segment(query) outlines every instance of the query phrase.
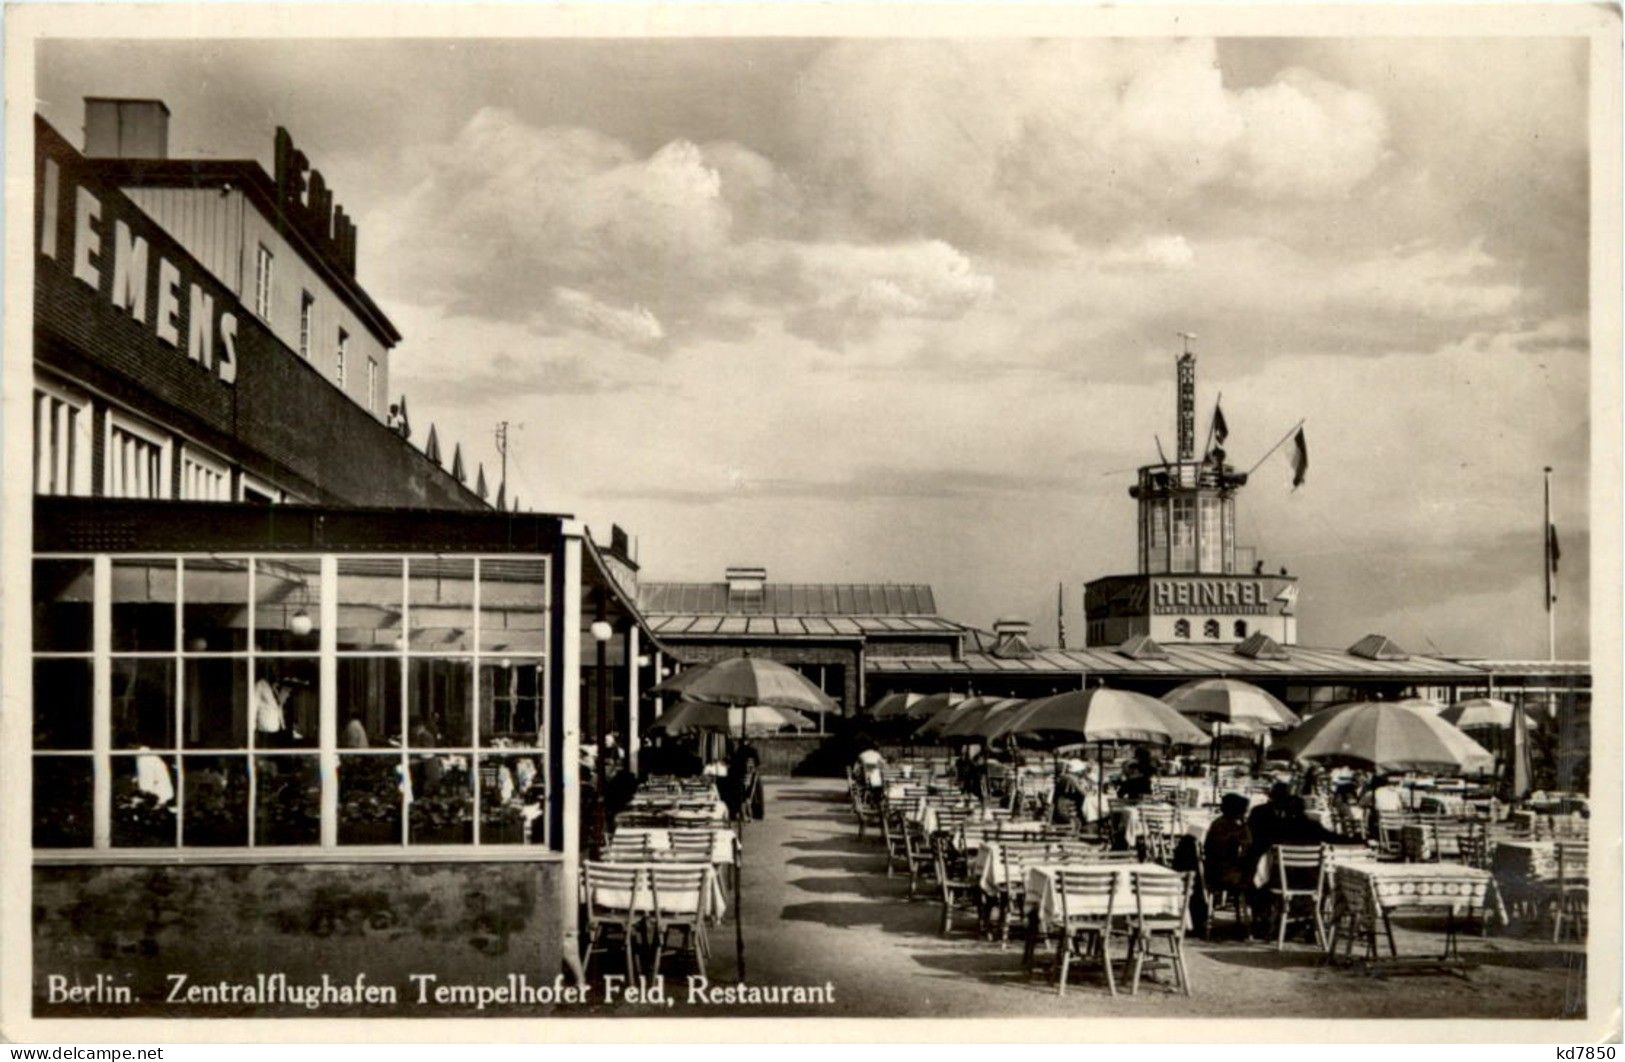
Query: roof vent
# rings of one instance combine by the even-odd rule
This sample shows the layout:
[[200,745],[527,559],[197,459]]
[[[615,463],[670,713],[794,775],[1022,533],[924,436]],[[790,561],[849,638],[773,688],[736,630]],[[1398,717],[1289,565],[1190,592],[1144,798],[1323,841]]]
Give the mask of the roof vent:
[[1409,659],[1409,654],[1385,636],[1378,634],[1369,634],[1348,648],[1347,652],[1351,655],[1375,661],[1405,661]]
[[167,139],[170,111],[161,100],[94,97],[85,97],[84,155],[95,158],[118,158],[167,159]]
[[1286,650],[1272,638],[1261,631],[1256,631],[1235,647],[1234,651],[1237,655],[1260,660],[1287,660],[1289,656]]
[[1168,660],[1168,655],[1165,649],[1148,635],[1141,634],[1132,636],[1117,647],[1116,652],[1130,660]]
[[764,567],[733,566],[725,569],[725,579],[727,586],[727,610],[734,612],[748,611],[761,612],[765,594],[766,572]]
[[1031,627],[1030,621],[1015,617],[1002,617],[994,622],[994,631],[996,642],[991,652],[994,657],[1002,659],[1030,659],[1036,654],[1027,637]]

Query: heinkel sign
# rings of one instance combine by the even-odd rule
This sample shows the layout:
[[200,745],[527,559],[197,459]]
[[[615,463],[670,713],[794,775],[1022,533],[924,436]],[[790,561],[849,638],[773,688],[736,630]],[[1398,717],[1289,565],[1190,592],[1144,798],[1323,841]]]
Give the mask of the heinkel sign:
[[1295,585],[1292,579],[1273,577],[1158,577],[1151,578],[1151,605],[1154,614],[1181,614],[1198,612],[1211,615],[1242,615],[1291,614],[1295,596]]

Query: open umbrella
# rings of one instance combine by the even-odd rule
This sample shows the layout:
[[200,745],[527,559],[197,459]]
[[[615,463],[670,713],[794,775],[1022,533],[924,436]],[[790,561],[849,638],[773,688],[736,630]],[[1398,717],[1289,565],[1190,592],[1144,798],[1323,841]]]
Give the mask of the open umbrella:
[[1431,698],[1411,697],[1402,699],[1395,703],[1415,711],[1422,711],[1437,715],[1441,714],[1445,708],[1444,704]]
[[1494,757],[1470,737],[1433,714],[1393,702],[1354,702],[1322,711],[1277,741],[1273,750],[1299,760],[1359,767],[1381,773],[1414,772],[1475,774],[1492,769]]
[[666,679],[652,686],[645,691],[645,695],[652,695],[664,693],[680,693],[707,671],[710,665],[701,664],[688,666]]
[[838,710],[838,704],[793,668],[769,659],[746,655],[726,659],[712,665],[681,689],[685,700],[731,705],[768,705],[822,713]]
[[1231,678],[1210,678],[1188,682],[1164,695],[1161,700],[1187,718],[1226,725],[1228,732],[1291,728],[1300,722],[1299,717],[1277,698],[1251,683]]
[[1154,698],[1130,691],[1100,687],[1071,691],[1031,701],[991,727],[986,735],[990,740],[1008,735],[1056,744],[1077,743],[1123,742],[1162,745],[1207,745],[1211,738],[1178,712]]
[[1438,717],[1464,731],[1476,729],[1506,729],[1513,725],[1514,706],[1507,701],[1491,698],[1478,698],[1459,702],[1443,710]]
[[660,729],[671,734],[700,731],[713,731],[733,734],[751,731],[776,731],[788,727],[802,729],[814,727],[814,721],[796,710],[771,705],[731,706],[684,700],[666,711],[650,724],[650,729]]
[[922,722],[911,736],[915,739],[941,738],[945,728],[970,711],[1000,700],[1000,698],[988,696],[970,696],[958,701],[945,709],[932,714]]
[[991,718],[1007,714],[1027,702],[1017,698],[981,698],[982,702],[959,714],[941,728],[939,735],[948,744],[960,744],[974,742],[986,743],[986,734],[982,732],[983,725]]

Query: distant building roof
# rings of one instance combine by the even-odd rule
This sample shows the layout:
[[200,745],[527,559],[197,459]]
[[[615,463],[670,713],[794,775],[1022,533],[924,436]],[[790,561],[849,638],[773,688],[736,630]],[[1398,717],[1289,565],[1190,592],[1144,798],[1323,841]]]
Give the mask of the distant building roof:
[[651,629],[658,636],[671,638],[698,637],[740,637],[864,638],[878,636],[907,636],[913,634],[956,635],[962,630],[957,623],[934,616],[754,616],[681,613],[657,613],[644,609]]
[[865,666],[873,673],[993,674],[998,673],[1056,674],[1182,678],[1215,675],[1230,675],[1290,679],[1301,677],[1318,681],[1394,678],[1419,681],[1470,679],[1484,674],[1479,668],[1461,662],[1413,655],[1404,660],[1374,660],[1337,650],[1292,646],[1285,649],[1285,659],[1256,659],[1238,655],[1228,646],[1170,644],[1162,646],[1166,658],[1130,658],[1114,647],[1083,649],[1039,649],[1029,659],[1001,659],[985,652],[966,651],[961,659],[918,657],[870,657]]
[[649,614],[687,614],[691,616],[774,616],[778,617],[883,616],[897,617],[914,616],[935,617],[936,609],[931,586],[923,584],[812,584],[764,583],[759,593],[730,595],[728,582],[645,582],[640,586],[640,607]]

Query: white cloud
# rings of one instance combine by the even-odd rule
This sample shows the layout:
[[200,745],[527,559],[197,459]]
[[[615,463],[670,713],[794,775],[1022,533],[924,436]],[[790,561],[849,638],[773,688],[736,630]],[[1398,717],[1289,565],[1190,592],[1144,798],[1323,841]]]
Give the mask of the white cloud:
[[659,321],[648,310],[641,306],[626,308],[611,306],[584,292],[564,287],[556,287],[553,292],[552,306],[561,318],[579,327],[633,346],[647,345],[662,339],[665,333]]

